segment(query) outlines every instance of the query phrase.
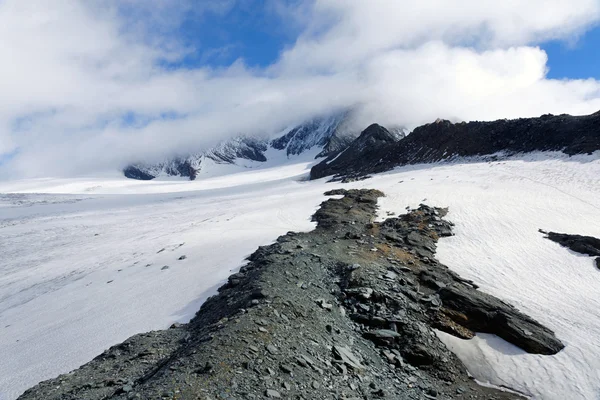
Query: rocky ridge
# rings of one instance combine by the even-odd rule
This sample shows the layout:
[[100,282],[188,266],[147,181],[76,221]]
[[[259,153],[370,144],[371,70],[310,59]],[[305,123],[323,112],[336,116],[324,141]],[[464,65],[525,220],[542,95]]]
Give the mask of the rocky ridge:
[[381,223],[374,222],[380,192],[375,190],[334,190],[314,216],[318,228],[308,233],[288,233],[269,246],[261,247],[248,258],[248,262],[221,287],[218,294],[207,300],[189,324],[174,325],[168,330],[137,335],[111,348],[79,369],[40,384],[24,393],[19,399],[260,399],[264,398],[323,399],[517,399],[519,394],[479,386],[469,375],[463,363],[440,342],[435,330],[441,330],[462,338],[472,338],[475,332],[493,333],[531,353],[554,354],[564,347],[551,331],[504,302],[478,290],[476,284],[460,277],[435,259],[436,243],[441,238],[452,235],[452,224],[444,219],[447,210],[422,206],[397,218],[390,218]]
[[382,126],[376,129],[372,126],[363,132],[357,141],[362,140],[376,132],[381,131],[372,140],[375,146],[364,146],[352,144],[340,155],[329,157],[311,169],[311,179],[317,179],[327,176],[356,177],[390,170],[398,166],[421,163],[429,163],[455,159],[461,157],[492,156],[500,153],[506,155],[539,151],[561,151],[569,155],[588,154],[600,149],[600,112],[588,116],[552,115],[545,115],[538,118],[526,118],[488,122],[479,121],[455,123],[445,120],[441,120],[418,127],[403,140],[391,142],[381,134]]

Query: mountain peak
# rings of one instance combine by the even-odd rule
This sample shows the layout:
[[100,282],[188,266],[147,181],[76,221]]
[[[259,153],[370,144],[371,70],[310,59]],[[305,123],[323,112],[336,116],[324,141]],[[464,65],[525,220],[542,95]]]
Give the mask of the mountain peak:
[[363,140],[367,139],[385,142],[397,142],[397,137],[384,127],[376,123],[374,123],[365,129],[360,135],[359,140]]

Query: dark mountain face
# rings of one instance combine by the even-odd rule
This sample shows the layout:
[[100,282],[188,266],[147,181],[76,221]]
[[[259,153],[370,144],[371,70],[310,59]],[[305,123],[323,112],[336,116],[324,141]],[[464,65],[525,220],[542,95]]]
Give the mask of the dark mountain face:
[[219,164],[233,164],[236,159],[242,159],[260,162],[263,162],[267,160],[264,154],[268,148],[268,142],[264,140],[241,136],[225,142],[209,150],[183,157],[175,157],[164,162],[149,165],[141,163],[133,164],[126,167],[123,171],[125,176],[130,179],[147,180],[153,179],[160,175],[187,177],[191,180],[196,179],[198,173],[202,168],[205,163],[209,160]]
[[330,170],[331,165],[335,165],[337,169],[347,170],[351,171],[365,159],[375,159],[377,155],[383,152],[401,140],[404,137],[396,134],[377,124],[373,124],[363,131],[358,138],[347,147],[347,148],[337,155],[332,155],[322,162],[313,167],[311,171],[311,179],[315,179],[321,177],[329,175],[328,171]]
[[600,149],[600,112],[587,116],[547,115],[537,118],[530,118],[489,122],[452,123],[443,119],[417,128],[403,140],[391,141],[377,140],[378,135],[373,135],[373,144],[358,143],[371,126],[343,153],[335,159],[331,157],[311,169],[311,180],[337,174],[346,176],[361,175],[386,171],[401,165],[434,162],[460,157],[491,155],[497,153],[511,154],[538,151],[561,151],[570,155],[591,153]]

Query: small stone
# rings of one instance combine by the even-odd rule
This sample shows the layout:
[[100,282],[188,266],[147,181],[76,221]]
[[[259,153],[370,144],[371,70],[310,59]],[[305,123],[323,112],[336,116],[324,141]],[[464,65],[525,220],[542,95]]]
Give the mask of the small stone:
[[185,255],[183,255],[179,257],[178,260],[183,260],[187,259],[187,256]]
[[360,303],[359,305],[358,303],[358,308],[362,310],[363,311],[368,313],[370,310],[370,306],[366,305],[367,304]]
[[271,389],[267,389],[265,392],[265,396],[269,398],[281,398],[281,396],[279,392],[275,390]]
[[298,364],[299,365],[305,368],[307,368],[309,365],[306,360],[302,357],[296,357],[295,359]]
[[311,385],[313,389],[318,389],[320,388],[320,384],[316,381],[313,381]]
[[251,297],[253,299],[263,299],[268,297],[268,295],[266,291],[259,289],[252,292]]
[[392,271],[388,271],[385,275],[382,276],[382,279],[387,280],[393,281],[394,280],[397,278],[397,274]]
[[286,373],[291,374],[293,371],[292,367],[288,365],[284,364],[281,364],[280,367],[281,370]]
[[327,303],[325,299],[320,298],[320,299],[315,300],[315,301],[321,308],[326,310],[331,311],[333,307],[333,305],[329,303]]
[[344,363],[351,368],[357,371],[366,369],[358,360],[353,354],[349,348],[344,346],[334,345],[332,349],[334,357]]
[[266,346],[266,350],[271,354],[274,355],[278,354],[278,349],[274,346],[270,344]]
[[347,265],[347,270],[350,271],[354,271],[362,267],[361,266],[360,264],[353,264],[348,266]]
[[167,270],[171,267],[165,265],[165,266],[162,267],[161,270]]

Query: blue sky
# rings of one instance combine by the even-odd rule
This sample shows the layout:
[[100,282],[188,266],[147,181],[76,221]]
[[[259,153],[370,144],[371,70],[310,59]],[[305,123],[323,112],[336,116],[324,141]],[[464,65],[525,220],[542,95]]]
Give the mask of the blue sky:
[[[188,68],[194,68],[204,66],[217,67],[227,67],[239,59],[243,59],[246,65],[259,68],[266,67],[277,60],[281,51],[292,45],[300,32],[299,27],[290,20],[284,17],[267,2],[260,0],[245,0],[237,3],[233,6],[218,10],[205,12],[200,16],[192,14],[186,16],[181,20],[179,26],[171,34],[175,40],[193,49],[183,60],[179,60],[169,66],[175,68],[181,67]],[[289,0],[280,4],[293,3]]]
[[[186,17],[176,31],[172,33],[180,41],[197,50],[170,66],[175,67],[194,68],[202,66],[219,67],[227,67],[240,58],[250,67],[266,67],[276,62],[282,50],[293,46],[300,29],[287,21],[267,7],[262,6],[263,1],[247,0],[223,11],[206,13],[201,19]],[[590,29],[580,37],[541,42],[537,44],[548,54],[548,79],[584,79],[591,78],[600,79],[600,26]]]
[[573,43],[562,41],[556,41],[545,43],[541,45],[548,55],[549,78],[562,79],[566,78],[575,79],[600,78],[600,27],[595,27],[581,37],[580,39]]

